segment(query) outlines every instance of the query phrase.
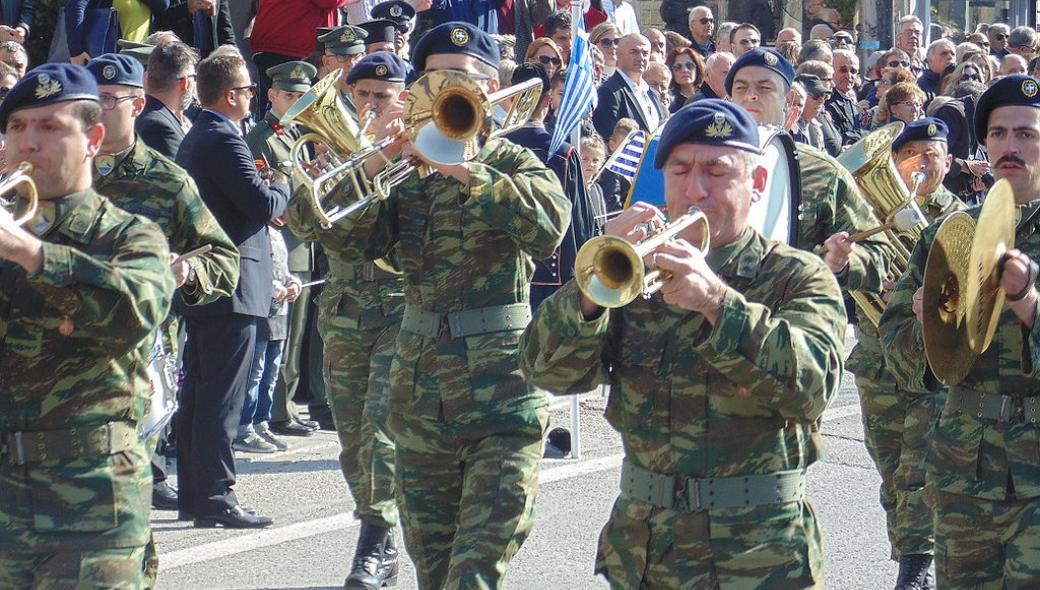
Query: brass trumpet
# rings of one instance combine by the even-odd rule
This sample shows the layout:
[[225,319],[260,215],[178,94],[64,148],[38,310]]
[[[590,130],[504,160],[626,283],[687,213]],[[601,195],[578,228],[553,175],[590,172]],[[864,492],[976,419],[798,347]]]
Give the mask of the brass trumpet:
[[0,207],[10,212],[12,216],[17,214],[17,194],[9,199],[3,196],[13,191],[20,185],[24,184],[26,194],[22,196],[28,203],[20,216],[14,219],[15,225],[22,226],[34,217],[38,207],[38,195],[35,183],[31,177],[33,166],[27,162],[22,162],[12,172],[0,179]]
[[636,244],[632,244],[622,238],[614,236],[598,236],[587,241],[578,251],[575,263],[575,277],[578,287],[585,296],[599,306],[609,308],[623,307],[642,295],[647,298],[659,290],[671,274],[655,268],[648,273],[643,258],[694,224],[702,224],[701,242],[698,247],[703,252],[708,251],[710,240],[710,227],[706,215],[698,208],[690,208],[686,214],[658,229]]

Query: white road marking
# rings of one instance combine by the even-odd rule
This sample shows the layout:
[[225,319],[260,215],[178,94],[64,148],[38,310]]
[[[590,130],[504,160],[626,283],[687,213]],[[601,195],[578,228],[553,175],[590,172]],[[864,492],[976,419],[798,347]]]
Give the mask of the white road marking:
[[[332,516],[305,521],[272,529],[262,530],[167,553],[160,550],[160,573],[185,566],[239,554],[249,551],[340,530],[348,530],[359,527],[360,522],[349,513],[341,513]],[[542,470],[539,482],[544,485],[607,470],[620,468],[623,458],[622,452],[593,459],[581,460]],[[825,410],[823,417],[824,422],[859,414],[860,408],[857,403]],[[322,444],[299,450],[301,452],[323,448],[329,445]],[[272,457],[285,457],[286,452]]]

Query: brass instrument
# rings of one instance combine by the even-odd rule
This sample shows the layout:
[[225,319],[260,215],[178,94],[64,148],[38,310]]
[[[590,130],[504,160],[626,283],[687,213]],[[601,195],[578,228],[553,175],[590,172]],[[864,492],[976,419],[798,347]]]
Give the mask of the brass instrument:
[[31,177],[33,166],[27,162],[22,162],[10,173],[0,179],[0,206],[14,216],[18,213],[17,196],[8,199],[3,196],[13,191],[20,185],[24,185],[26,194],[22,197],[28,202],[22,209],[21,215],[14,218],[15,225],[22,226],[35,216],[38,206],[38,194],[35,183]]
[[[463,72],[442,70],[426,73],[411,86],[404,107],[405,136],[426,159],[439,164],[458,164],[474,159],[487,141],[508,133],[527,122],[537,105],[541,89],[541,80],[532,79],[488,95],[476,82]],[[400,184],[422,167],[412,159],[403,159],[386,167],[372,178],[373,191],[335,213],[333,221],[363,209],[372,203],[387,199],[392,188]],[[400,139],[392,135],[355,154],[341,165],[342,170],[350,169],[353,177],[366,160]],[[500,128],[494,129],[492,114],[494,105],[508,100],[512,101]]]
[[1005,253],[1014,247],[1016,206],[1009,183],[1002,180],[996,183],[986,197],[977,224],[966,212],[956,212],[947,217],[937,231],[928,256],[923,280],[922,315],[922,334],[927,361],[935,376],[945,385],[955,385],[963,380],[974,364],[976,357],[989,347],[1002,310],[1005,295],[999,284],[1000,264]]
[[648,273],[643,258],[694,224],[702,224],[700,250],[706,252],[710,242],[710,227],[706,215],[698,208],[690,208],[686,214],[651,233],[635,245],[618,236],[597,236],[587,241],[578,251],[575,262],[575,277],[578,287],[586,297],[598,305],[607,308],[616,308],[625,306],[641,295],[648,297],[660,289],[671,275],[656,268]]
[[[870,204],[877,218],[884,224],[877,229],[876,233],[884,233],[897,253],[888,276],[895,278],[902,274],[908,266],[912,248],[920,238],[922,230],[927,226],[927,220],[920,211],[915,201],[917,188],[924,179],[923,175],[915,175],[915,186],[908,190],[892,160],[891,145],[905,127],[903,123],[897,122],[878,129],[855,144],[837,158],[838,162],[851,172],[862,194]],[[864,318],[876,327],[885,308],[885,303],[880,294],[856,291],[851,294]],[[867,231],[849,237],[863,239]],[[911,213],[901,213],[909,209]]]

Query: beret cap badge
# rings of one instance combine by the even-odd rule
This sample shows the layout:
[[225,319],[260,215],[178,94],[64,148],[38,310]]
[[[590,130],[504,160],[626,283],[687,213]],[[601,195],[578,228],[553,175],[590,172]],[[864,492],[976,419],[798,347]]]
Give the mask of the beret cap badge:
[[115,66],[110,65],[106,65],[102,70],[102,74],[105,79],[111,80],[115,78],[117,74]]
[[718,112],[714,114],[714,115],[712,124],[705,128],[705,136],[711,138],[729,138],[733,133],[733,127],[726,118],[724,113]]
[[35,91],[36,98],[41,99],[60,93],[62,89],[59,80],[52,80],[48,74],[44,73],[38,76],[37,81],[37,87]]
[[398,5],[392,5],[389,10],[389,14],[394,17],[398,17],[402,16],[403,12],[402,8]]
[[931,124],[928,126],[927,133],[928,131],[928,136],[931,137],[935,136],[938,130],[937,126],[935,124]]
[[765,53],[764,57],[764,61],[770,66],[775,66],[779,63],[777,57],[771,53]]
[[388,71],[388,66],[381,64],[375,68],[375,75],[379,77],[387,76]]
[[468,44],[470,40],[469,32],[460,27],[461,28],[456,28],[451,31],[450,36],[453,43],[458,46],[464,46]]
[[1035,97],[1040,89],[1036,81],[1031,79],[1023,81],[1022,86],[1022,93],[1026,96],[1030,98]]

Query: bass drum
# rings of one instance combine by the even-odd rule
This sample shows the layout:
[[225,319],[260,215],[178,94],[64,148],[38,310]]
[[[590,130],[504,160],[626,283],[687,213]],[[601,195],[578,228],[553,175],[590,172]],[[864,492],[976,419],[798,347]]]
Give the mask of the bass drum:
[[781,242],[797,247],[798,229],[798,213],[801,181],[795,143],[790,135],[776,128],[770,127],[759,127],[762,151],[759,164],[767,170],[767,179],[765,189],[760,197],[752,203],[749,215],[749,224],[766,237]]

